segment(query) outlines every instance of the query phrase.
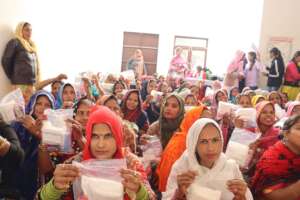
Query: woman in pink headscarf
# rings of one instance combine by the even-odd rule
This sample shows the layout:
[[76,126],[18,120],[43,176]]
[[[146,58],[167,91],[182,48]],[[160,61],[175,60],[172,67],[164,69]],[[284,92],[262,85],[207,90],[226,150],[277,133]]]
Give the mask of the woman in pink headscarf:
[[176,53],[176,54],[172,59],[170,63],[169,71],[168,72],[168,76],[173,77],[179,78],[183,78],[184,77],[184,73],[187,68],[187,64],[185,59],[181,56],[183,49],[181,47],[177,47],[175,51]]
[[243,68],[245,53],[240,50],[238,50],[235,57],[231,62],[227,69],[227,70],[224,81],[224,87],[227,88],[237,87],[238,85],[239,80],[243,78],[244,77]]

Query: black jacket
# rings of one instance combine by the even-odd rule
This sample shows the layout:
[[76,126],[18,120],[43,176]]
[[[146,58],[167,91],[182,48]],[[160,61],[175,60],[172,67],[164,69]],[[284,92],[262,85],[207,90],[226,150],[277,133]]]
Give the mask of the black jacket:
[[36,75],[35,71],[37,62],[37,58],[35,53],[31,53],[26,50],[18,39],[11,39],[7,44],[4,53],[2,57],[2,64],[4,71],[6,75],[10,80],[12,84],[26,84],[31,85],[35,83],[36,81]]
[[16,171],[22,163],[22,162],[24,158],[24,153],[22,148],[21,148],[19,140],[15,132],[10,126],[0,120],[0,134],[1,136],[9,141],[11,146],[8,152],[4,157],[0,157],[0,169],[1,173],[0,186],[0,198],[4,196],[7,197],[15,197],[15,196],[17,192],[12,186],[11,180]]
[[267,86],[272,87],[277,87],[279,88],[281,86],[284,75],[285,69],[284,63],[282,59],[279,59],[277,58],[273,60],[271,64],[271,67],[267,67],[268,72],[269,71],[267,83]]

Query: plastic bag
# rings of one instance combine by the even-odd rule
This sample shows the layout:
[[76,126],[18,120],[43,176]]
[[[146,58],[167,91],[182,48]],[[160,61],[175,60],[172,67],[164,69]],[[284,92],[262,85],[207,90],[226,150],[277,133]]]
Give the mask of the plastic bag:
[[104,90],[105,94],[112,94],[113,90],[113,88],[114,84],[108,83],[101,83],[101,86]]
[[149,166],[150,162],[160,157],[162,150],[162,148],[160,140],[157,136],[151,136],[148,138],[150,138],[147,144],[142,146],[143,154],[143,163],[145,168],[147,168]]
[[0,114],[2,117],[3,121],[10,124],[11,122],[21,120],[25,115],[25,101],[21,90],[19,89],[17,89],[13,91],[4,96],[0,102]]
[[42,143],[47,145],[49,149],[54,149],[58,151],[66,153],[70,153],[73,151],[72,148],[71,133],[71,129],[67,124],[65,121],[72,118],[73,114],[73,109],[62,109],[56,110],[48,109],[43,112],[47,116],[47,120],[43,121],[42,132]]
[[238,108],[235,113],[236,117],[241,117],[239,118],[245,121],[245,128],[255,128],[257,127],[256,118],[256,109],[252,108]]
[[249,148],[249,144],[250,144],[257,140],[260,136],[260,134],[254,133],[245,129],[243,129],[235,128],[231,136],[229,143],[228,143],[225,155],[227,156],[227,158],[235,160],[240,166],[247,168],[248,164],[252,157],[253,153]]
[[155,91],[157,90],[152,90],[151,93],[152,97],[153,95],[153,100],[152,101],[154,102],[158,102],[161,97],[163,94],[163,92]]
[[82,199],[86,197],[90,200],[123,200],[124,190],[123,186],[121,182],[122,178],[120,175],[120,171],[122,168],[126,168],[126,159],[96,160],[92,159],[92,160],[85,161],[81,163],[75,162],[72,163],[80,169],[81,177],[75,180],[73,185],[73,189],[75,200]]
[[239,107],[236,105],[226,102],[220,101],[218,105],[217,115],[217,119],[222,119],[225,114],[230,115],[232,115],[234,111],[236,111]]
[[197,184],[190,184],[192,185],[188,188],[187,199],[188,200],[220,200],[221,198],[221,191],[217,190],[214,190],[207,187],[200,186]]
[[123,76],[126,80],[130,80],[131,82],[135,82],[135,74],[133,70],[127,70],[122,72],[121,71],[120,76]]
[[275,116],[279,119],[283,118],[286,114],[285,110],[284,110],[277,104],[275,104],[274,108],[275,106]]

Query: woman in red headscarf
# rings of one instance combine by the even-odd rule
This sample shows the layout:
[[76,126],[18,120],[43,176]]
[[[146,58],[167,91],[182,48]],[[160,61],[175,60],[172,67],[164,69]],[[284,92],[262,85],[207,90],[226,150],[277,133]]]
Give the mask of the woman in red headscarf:
[[[80,154],[74,159],[78,161],[93,159],[105,160],[114,159],[120,159],[126,157],[128,169],[122,169],[120,173],[123,179],[122,183],[125,189],[134,192],[137,200],[150,199],[156,199],[150,187],[143,167],[133,154],[129,153],[125,156],[122,150],[123,144],[123,133],[122,124],[119,118],[112,111],[107,108],[102,106],[98,106],[93,108],[86,127],[86,136],[87,142],[82,155]],[[37,199],[73,199],[71,193],[68,193],[70,186],[75,179],[80,176],[78,168],[70,164],[64,164],[62,165],[58,165],[54,173],[54,178],[40,189],[37,195]],[[129,200],[131,199],[126,192],[124,195],[124,200]]]

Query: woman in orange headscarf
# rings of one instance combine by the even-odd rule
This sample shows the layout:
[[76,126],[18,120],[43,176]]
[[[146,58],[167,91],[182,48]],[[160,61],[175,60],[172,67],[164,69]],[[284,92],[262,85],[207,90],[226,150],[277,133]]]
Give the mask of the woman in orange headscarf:
[[164,192],[166,190],[166,186],[169,174],[173,165],[178,158],[179,158],[186,148],[186,139],[187,133],[189,129],[196,120],[202,117],[211,117],[211,113],[210,112],[205,106],[201,105],[201,106],[196,107],[187,112],[180,126],[180,131],[175,133],[162,153],[160,162],[157,168],[156,173],[157,173],[159,178],[158,183],[158,185],[160,192]]

